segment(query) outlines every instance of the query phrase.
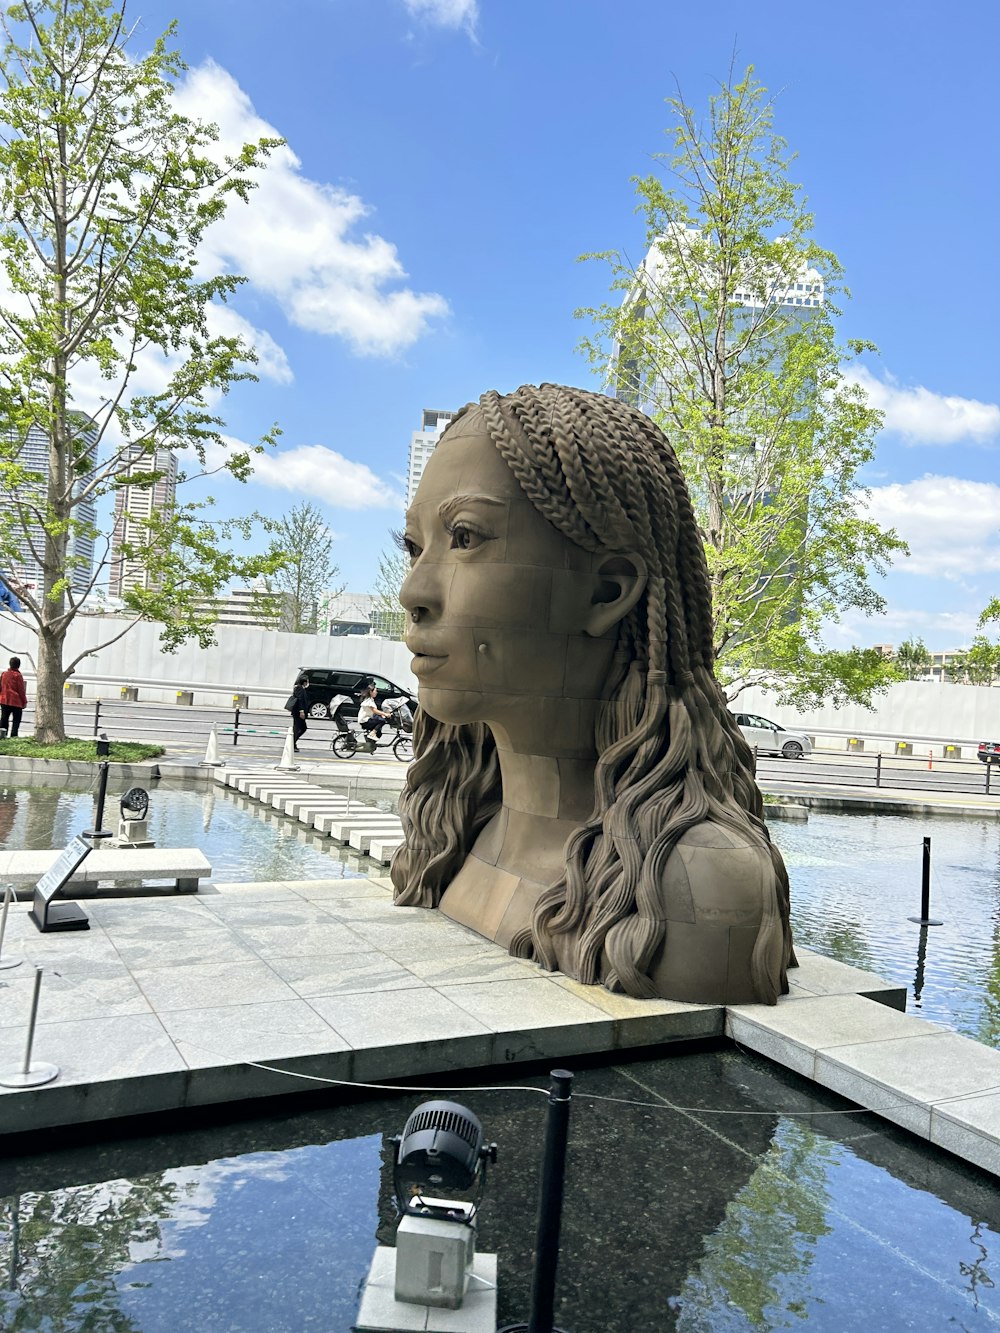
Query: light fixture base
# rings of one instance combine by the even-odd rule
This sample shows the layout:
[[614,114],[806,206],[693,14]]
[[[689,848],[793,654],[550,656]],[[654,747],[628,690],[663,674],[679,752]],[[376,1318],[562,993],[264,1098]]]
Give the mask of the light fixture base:
[[[435,1313],[432,1307],[395,1300],[396,1262],[396,1248],[378,1246],[363,1290],[359,1312],[354,1324],[355,1330],[407,1331],[434,1327],[434,1323],[428,1324],[428,1316]],[[476,1253],[472,1266],[470,1282],[461,1308],[447,1311],[448,1328],[456,1333],[495,1333],[497,1297],[497,1254]]]

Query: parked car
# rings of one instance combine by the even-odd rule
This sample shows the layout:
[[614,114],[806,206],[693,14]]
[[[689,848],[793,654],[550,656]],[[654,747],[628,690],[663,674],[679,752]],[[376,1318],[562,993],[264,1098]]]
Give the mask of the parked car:
[[386,699],[405,698],[412,713],[416,708],[416,697],[409,688],[400,686],[379,675],[359,670],[326,667],[314,668],[300,667],[297,676],[304,674],[309,678],[310,718],[319,719],[330,717],[329,704],[336,696],[347,696],[349,702],[343,704],[339,711],[340,717],[346,721],[357,718],[359,697],[364,686],[374,684],[376,688],[376,700],[380,707]]
[[1000,764],[1000,741],[984,741],[979,743],[977,753],[979,760],[984,763],[989,764]]
[[761,716],[747,713],[735,713],[735,719],[749,745],[759,753],[776,754],[788,759],[799,759],[812,753],[812,745],[808,737],[803,733],[787,730],[778,724]]

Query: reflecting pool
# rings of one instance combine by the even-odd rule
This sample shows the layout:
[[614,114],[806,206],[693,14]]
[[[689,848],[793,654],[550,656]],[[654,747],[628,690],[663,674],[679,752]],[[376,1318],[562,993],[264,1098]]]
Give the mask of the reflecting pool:
[[[578,1071],[572,1112],[556,1322],[574,1333],[645,1333],[808,1328],[825,1331],[1000,1328],[1000,1296],[995,1287],[1000,1246],[1000,1204],[993,1181],[866,1114],[845,1114],[843,1101],[757,1059],[729,1049]],[[265,1118],[198,1128],[178,1117],[113,1144],[80,1144],[79,1131],[50,1133],[42,1151],[23,1151],[0,1166],[0,1327],[10,1330],[114,1330],[118,1333],[348,1333],[376,1242],[392,1243],[390,1139],[423,1096],[407,1095],[342,1106],[297,1103]],[[460,1094],[499,1146],[481,1214],[480,1249],[499,1252],[499,1323],[525,1319],[546,1098],[530,1091],[477,1091]],[[544,1075],[514,1081],[544,1088]]]
[[[1000,1045],[1000,820],[811,812],[807,823],[775,821],[769,828],[787,863],[791,884],[792,920],[796,939],[803,945],[909,987],[907,1009],[996,1048]],[[943,920],[942,926],[922,928],[907,919],[920,916],[922,837],[932,839],[931,916]]]
[[[286,879],[345,878],[371,873],[371,862],[291,820],[214,782],[187,785],[150,784],[149,836],[161,847],[200,847],[213,867],[213,879],[219,882],[265,881]],[[0,848],[39,849],[63,847],[73,836],[93,826],[95,797],[91,786],[21,788],[0,781]],[[109,785],[104,826],[114,831],[119,815],[118,800],[128,784]],[[395,809],[396,792],[380,797],[363,798],[382,809]]]

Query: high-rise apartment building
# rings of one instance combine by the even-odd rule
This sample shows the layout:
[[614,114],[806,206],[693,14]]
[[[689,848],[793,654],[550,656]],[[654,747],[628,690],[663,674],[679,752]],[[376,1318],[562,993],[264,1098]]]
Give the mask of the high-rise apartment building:
[[454,416],[454,412],[423,409],[421,430],[413,432],[410,442],[406,501],[407,507],[411,504],[425,466],[439,439],[441,434]]
[[[25,504],[30,498],[23,488],[17,495],[9,497],[8,502],[17,503],[24,523],[24,535],[17,544],[8,572],[31,596],[38,597],[43,591],[43,571],[41,558],[44,548],[44,530],[39,522],[28,517],[29,512]],[[81,528],[70,532],[68,546],[70,586],[75,594],[81,596],[87,592],[93,575],[94,541],[93,531],[96,515],[96,503],[88,497],[73,508],[73,518]],[[42,480],[35,489],[44,497],[49,477],[49,443],[47,434],[39,427],[32,425],[16,453],[17,460],[25,469],[40,474]],[[74,413],[70,423],[85,443],[92,446],[96,438],[98,427],[90,418]],[[94,466],[78,474],[73,485],[78,495],[89,479]],[[9,430],[5,436],[9,441],[15,438]]]
[[177,457],[169,449],[159,449],[152,455],[133,445],[123,456],[119,480],[126,480],[130,474],[161,474],[152,485],[133,485],[126,482],[116,493],[113,531],[109,558],[110,568],[109,591],[111,596],[120,597],[130,589],[149,587],[150,575],[142,561],[125,557],[121,552],[122,543],[144,542],[144,522],[155,513],[172,510],[175,502],[177,474]]
[[[783,316],[802,321],[824,303],[823,281],[819,272],[803,263],[793,279],[775,277],[764,271],[745,275],[743,281],[737,280],[731,303],[737,335],[741,327],[749,328],[767,310],[780,310]],[[653,242],[637,271],[636,278],[623,303],[623,314],[626,320],[633,313],[637,322],[652,314],[657,325],[669,336],[672,325],[680,334],[674,344],[679,361],[685,362],[685,338],[666,298],[670,283],[670,262],[664,249],[670,254],[685,253],[688,237],[692,248],[701,235],[696,228],[686,228],[669,238],[670,245],[662,248],[659,240]],[[654,410],[664,386],[650,377],[641,350],[620,345],[614,348],[610,377],[612,394],[646,411]]]

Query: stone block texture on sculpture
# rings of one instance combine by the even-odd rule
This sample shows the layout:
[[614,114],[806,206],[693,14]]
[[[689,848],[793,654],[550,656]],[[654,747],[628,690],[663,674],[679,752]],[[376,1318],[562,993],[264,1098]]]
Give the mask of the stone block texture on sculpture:
[[576,388],[542,384],[502,396],[492,390],[456,415],[428,462],[407,517],[405,539],[411,566],[401,592],[420,703],[414,731],[414,756],[399,807],[405,836],[391,868],[396,904],[435,909],[543,967],[640,998],[772,1003],[788,989],[787,968],[793,966],[787,873],[767,833],[752,757],[714,676],[710,588],[700,533],[678,462],[666,437],[649,418],[620,401]]

